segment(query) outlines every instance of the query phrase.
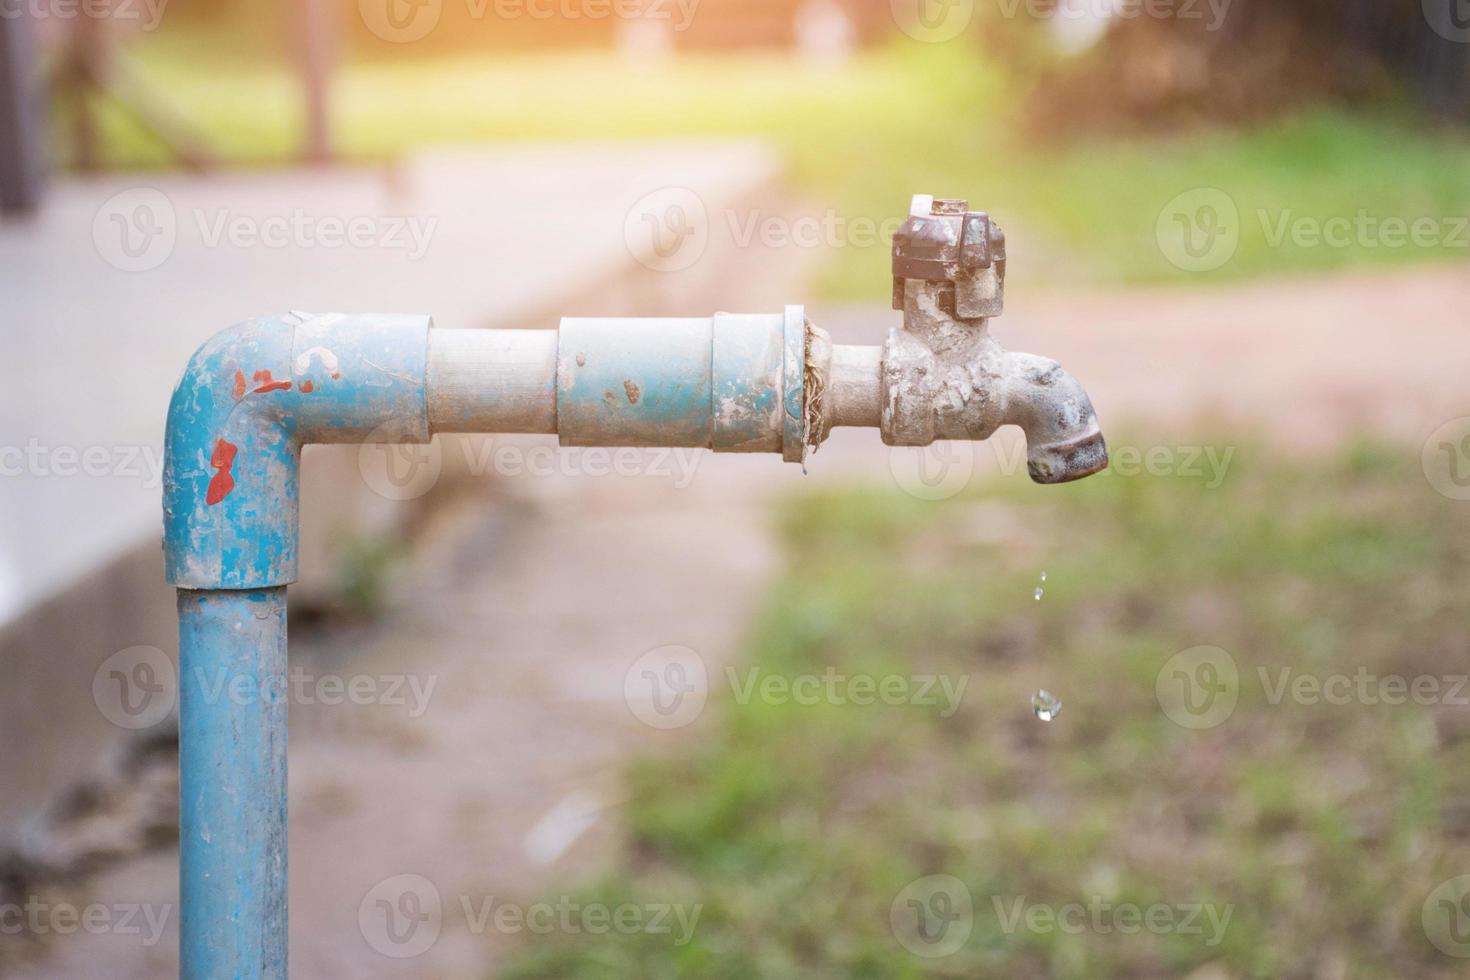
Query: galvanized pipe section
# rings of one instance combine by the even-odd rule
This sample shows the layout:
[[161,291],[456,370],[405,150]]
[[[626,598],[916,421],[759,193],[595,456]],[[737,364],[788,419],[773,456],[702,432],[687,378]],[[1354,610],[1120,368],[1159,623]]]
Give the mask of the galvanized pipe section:
[[878,428],[881,422],[882,410],[882,347],[833,345],[829,374],[823,396],[823,415],[827,427],[845,426]]
[[178,590],[180,638],[179,760],[180,772],[180,976],[188,978],[283,978],[287,976],[287,652],[286,587],[248,590]]
[[430,331],[426,403],[430,426],[434,432],[558,433],[563,446],[700,447],[720,452],[776,452],[798,460],[805,445],[803,375],[806,324],[798,306],[778,315],[719,314],[708,318],[565,318],[557,331],[510,330]]
[[557,432],[557,332],[545,330],[434,330],[429,333],[428,378],[428,410],[430,426],[436,432],[520,433],[548,434]]

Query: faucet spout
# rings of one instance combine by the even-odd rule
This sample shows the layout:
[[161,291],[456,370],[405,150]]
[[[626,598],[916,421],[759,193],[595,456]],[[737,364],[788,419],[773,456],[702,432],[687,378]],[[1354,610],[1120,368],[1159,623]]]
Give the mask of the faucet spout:
[[1042,484],[1061,484],[1081,479],[1105,469],[1108,464],[1107,448],[1091,401],[1083,387],[1054,360],[1026,353],[1008,352],[1003,355],[1001,424],[1015,424],[1024,431],[1027,443],[1028,471],[1035,482]]

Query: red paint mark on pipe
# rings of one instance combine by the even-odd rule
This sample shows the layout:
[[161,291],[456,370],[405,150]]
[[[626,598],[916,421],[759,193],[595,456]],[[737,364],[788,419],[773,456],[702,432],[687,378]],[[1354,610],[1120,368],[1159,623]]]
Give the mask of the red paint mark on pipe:
[[232,475],[232,467],[239,448],[223,438],[217,440],[209,465],[216,471],[207,488],[206,504],[211,506],[217,504],[233,490],[235,485]]
[[238,401],[242,399],[245,393],[246,387],[246,380],[242,372],[237,370],[234,378],[233,395],[235,400]]
[[274,380],[269,370],[261,370],[254,373],[253,379],[257,386],[251,390],[255,393],[266,393],[274,391],[289,390],[292,386],[292,382],[288,380]]
[[314,383],[309,379],[308,379],[301,382],[299,386],[299,391],[303,393],[310,393],[314,391]]

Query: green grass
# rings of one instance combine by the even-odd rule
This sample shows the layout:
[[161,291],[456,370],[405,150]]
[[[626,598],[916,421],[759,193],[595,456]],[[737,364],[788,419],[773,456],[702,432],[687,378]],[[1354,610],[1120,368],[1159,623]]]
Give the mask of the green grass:
[[[1177,977],[1208,966],[1202,977],[1458,977],[1464,974],[1424,936],[1420,910],[1435,885],[1470,870],[1470,708],[1457,706],[1273,702],[1269,692],[1284,668],[1296,675],[1463,676],[1470,628],[1465,509],[1433,494],[1418,472],[1417,452],[1363,446],[1333,459],[1281,462],[1242,447],[1217,489],[1198,478],[1109,476],[1053,491],[1008,479],[936,504],[881,488],[814,494],[791,503],[783,518],[790,570],[776,585],[739,668],[781,677],[938,675],[968,684],[952,716],[933,705],[739,703],[721,671],[713,672],[710,707],[684,732],[679,753],[642,762],[632,772],[621,870],[586,888],[585,901],[700,905],[692,942],[647,933],[535,936],[499,975],[516,980],[599,978]],[[938,873],[958,877],[973,898],[973,927],[958,952],[931,960],[908,953],[889,928],[890,905],[911,880]],[[1195,730],[1170,721],[1156,696],[1156,680],[1173,654],[1204,643],[1226,649],[1239,667],[1239,705],[1219,726]],[[1230,915],[1222,934],[1084,929],[1077,934],[1005,926],[1016,904],[1210,908]],[[1048,725],[1033,718],[1027,700],[1041,686],[1064,699],[1063,715]],[[1048,572],[1043,601],[1031,598],[1041,570]]]
[[[1470,140],[1396,115],[1356,117],[1324,111],[1236,133],[1035,144],[1023,140],[1014,115],[1025,102],[1023,85],[963,44],[907,44],[865,53],[840,70],[805,67],[784,55],[691,55],[636,71],[611,53],[457,55],[428,61],[356,61],[342,67],[334,93],[338,145],[351,158],[380,159],[426,143],[539,139],[623,139],[763,136],[783,150],[805,210],[820,215],[831,209],[844,223],[881,221],[903,214],[909,193],[965,194],[1008,226],[1015,277],[1059,283],[1202,282],[1464,255],[1470,242],[1393,248],[1357,240],[1345,248],[1271,241],[1270,232],[1286,217],[1353,219],[1362,209],[1375,219],[1447,219],[1470,214]],[[296,83],[283,67],[234,53],[215,38],[182,35],[154,37],[134,49],[150,75],[226,157],[262,162],[290,159],[301,125]],[[1185,272],[1167,261],[1155,237],[1159,215],[1176,195],[1200,187],[1220,188],[1239,210],[1240,247],[1229,261],[1207,272]],[[889,260],[886,243],[833,248],[818,277],[821,295],[833,300],[882,301]],[[157,148],[119,117],[108,122],[120,162],[143,167],[164,161]]]

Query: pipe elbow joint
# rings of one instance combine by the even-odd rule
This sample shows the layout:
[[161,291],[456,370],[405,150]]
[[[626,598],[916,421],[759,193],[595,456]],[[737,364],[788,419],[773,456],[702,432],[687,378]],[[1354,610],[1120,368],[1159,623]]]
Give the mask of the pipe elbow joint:
[[429,317],[317,315],[294,313],[242,322],[213,336],[192,355],[172,394],[167,418],[163,488],[165,572],[170,585],[192,589],[256,589],[288,584],[298,575],[299,453],[306,443],[369,441],[426,442],[430,436],[426,399]]
[[1001,424],[1015,424],[1024,431],[1027,443],[1028,470],[1032,479],[1039,484],[1058,484],[1076,481],[1101,471],[1108,466],[1108,452],[1091,400],[1081,385],[1054,360],[1026,353],[1008,352],[1003,354]]

